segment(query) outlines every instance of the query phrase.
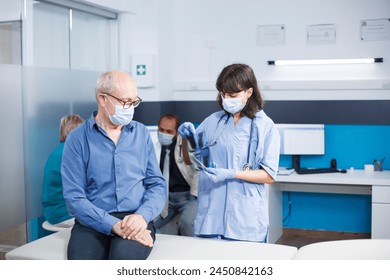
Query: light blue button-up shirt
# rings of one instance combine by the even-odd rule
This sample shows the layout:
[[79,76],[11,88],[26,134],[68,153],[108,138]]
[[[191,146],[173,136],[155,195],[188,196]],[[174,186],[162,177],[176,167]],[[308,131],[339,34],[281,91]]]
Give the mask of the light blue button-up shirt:
[[105,234],[110,234],[113,225],[120,220],[109,214],[115,212],[131,212],[142,215],[147,222],[151,221],[162,211],[166,200],[166,184],[158,165],[150,135],[147,129],[143,124],[133,121],[123,128],[117,145],[111,140],[103,129],[99,127],[93,116],[83,124],[72,131],[68,136],[66,140],[63,154],[61,170],[65,200],[70,214],[83,224]]

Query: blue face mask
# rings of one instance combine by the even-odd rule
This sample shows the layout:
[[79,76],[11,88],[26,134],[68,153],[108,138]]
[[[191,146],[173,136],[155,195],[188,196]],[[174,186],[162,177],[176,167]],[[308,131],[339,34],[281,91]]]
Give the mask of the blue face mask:
[[245,106],[247,104],[243,104],[242,102],[242,98],[223,98],[223,96],[221,94],[222,100],[222,104],[224,109],[228,112],[232,114],[234,114],[241,111]]
[[[105,109],[108,115],[111,122],[116,125],[127,125],[132,121],[134,113],[134,106],[132,106],[126,109],[124,109],[122,105],[115,105],[115,113],[112,115],[109,114],[106,108]],[[114,104],[111,102],[110,100],[111,104]]]
[[158,131],[158,140],[162,146],[168,146],[172,144],[173,142],[174,135],[163,133]]

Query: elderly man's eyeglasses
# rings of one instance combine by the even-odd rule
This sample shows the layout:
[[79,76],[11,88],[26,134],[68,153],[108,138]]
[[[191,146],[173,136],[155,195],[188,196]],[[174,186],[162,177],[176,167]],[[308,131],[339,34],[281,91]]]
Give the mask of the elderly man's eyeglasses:
[[124,109],[127,109],[131,107],[132,106],[137,107],[142,101],[143,100],[139,97],[138,97],[133,101],[126,101],[116,97],[108,93],[106,93],[104,92],[103,94],[107,95],[115,99],[120,103],[121,103]]

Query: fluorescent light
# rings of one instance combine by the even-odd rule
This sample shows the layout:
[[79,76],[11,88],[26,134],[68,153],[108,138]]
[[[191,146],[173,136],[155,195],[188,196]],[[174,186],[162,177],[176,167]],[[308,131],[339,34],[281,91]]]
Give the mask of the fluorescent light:
[[379,63],[383,62],[383,58],[364,58],[360,59],[325,59],[303,60],[280,60],[268,61],[268,65],[282,66],[297,65],[320,65],[341,64],[362,64]]

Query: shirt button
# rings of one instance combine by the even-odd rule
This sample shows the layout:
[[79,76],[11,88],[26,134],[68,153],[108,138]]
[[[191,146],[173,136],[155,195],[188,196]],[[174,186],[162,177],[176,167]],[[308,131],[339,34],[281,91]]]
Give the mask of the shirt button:
[[119,188],[117,188],[117,191],[119,191]]

